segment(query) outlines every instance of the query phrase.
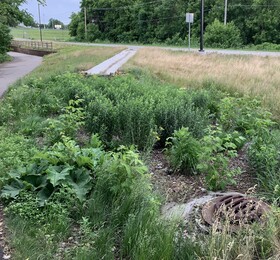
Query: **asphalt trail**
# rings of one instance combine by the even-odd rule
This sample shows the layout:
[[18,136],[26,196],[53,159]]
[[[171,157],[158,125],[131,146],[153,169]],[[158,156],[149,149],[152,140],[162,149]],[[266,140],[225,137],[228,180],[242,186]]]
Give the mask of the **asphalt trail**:
[[8,54],[14,58],[11,62],[6,62],[2,64],[0,64],[0,98],[4,93],[7,89],[8,89],[10,85],[17,81],[19,79],[28,74],[41,64],[43,59],[42,57],[28,55],[14,52],[9,52]]

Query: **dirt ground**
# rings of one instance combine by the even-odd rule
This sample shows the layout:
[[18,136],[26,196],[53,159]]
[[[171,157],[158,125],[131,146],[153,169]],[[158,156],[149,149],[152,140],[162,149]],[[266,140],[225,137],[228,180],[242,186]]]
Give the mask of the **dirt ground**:
[[[154,186],[155,191],[159,192],[163,196],[167,203],[172,202],[180,203],[184,203],[189,201],[194,198],[200,197],[207,194],[207,188],[203,174],[190,176],[191,175],[182,175],[173,173],[168,162],[166,157],[162,151],[163,150],[155,150],[152,155],[149,165],[149,169],[152,175],[152,182]],[[230,168],[235,168],[240,167],[242,173],[234,177],[237,185],[231,185],[227,186],[225,192],[237,192],[245,194],[255,192],[256,188],[257,181],[254,177],[253,173],[250,171],[248,163],[247,154],[246,156],[247,147],[244,147],[240,152],[239,150],[238,156],[230,162]]]

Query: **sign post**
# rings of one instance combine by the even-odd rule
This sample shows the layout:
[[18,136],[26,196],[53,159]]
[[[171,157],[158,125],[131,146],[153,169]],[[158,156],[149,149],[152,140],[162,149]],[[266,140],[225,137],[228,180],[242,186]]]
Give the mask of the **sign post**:
[[192,13],[186,13],[186,23],[188,23],[188,47],[190,52],[191,38],[191,23],[195,22],[194,21],[194,14]]

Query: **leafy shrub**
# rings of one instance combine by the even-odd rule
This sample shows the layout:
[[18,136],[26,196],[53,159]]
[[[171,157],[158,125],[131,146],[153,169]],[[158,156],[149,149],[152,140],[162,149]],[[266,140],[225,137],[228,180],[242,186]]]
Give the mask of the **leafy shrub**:
[[235,26],[233,22],[231,22],[226,25],[225,25],[218,20],[216,18],[213,23],[207,26],[205,32],[205,44],[210,47],[217,48],[236,48],[241,47],[242,42],[240,34],[240,30]]
[[262,175],[268,172],[276,172],[279,165],[279,153],[277,148],[274,143],[268,140],[268,137],[266,140],[262,137],[256,137],[253,141],[249,149],[248,153],[249,157],[250,165],[254,170],[257,174],[261,174]]
[[133,188],[138,182],[140,180],[144,178],[148,171],[148,169],[140,159],[138,153],[136,153],[134,147],[127,148],[121,145],[117,152],[108,152],[105,156],[103,161],[104,161],[97,173],[97,178],[96,189],[100,191],[100,189],[105,189],[102,191],[104,196],[107,196],[107,202],[112,201],[112,199],[116,199],[117,197],[128,196],[132,193]]
[[195,173],[197,164],[198,164],[199,155],[201,152],[201,146],[199,142],[193,137],[187,128],[182,128],[179,130],[174,132],[173,137],[168,138],[166,144],[169,149],[167,150],[167,154],[172,167],[175,171],[179,169],[181,173]]
[[48,119],[47,121],[48,125],[45,130],[46,134],[47,137],[51,144],[60,141],[63,136],[66,136],[70,138],[74,138],[77,134],[77,132],[84,123],[84,119],[85,115],[84,110],[81,106],[81,104],[83,101],[82,99],[79,99],[75,100],[71,100],[69,101],[69,105],[63,109],[63,113],[56,118],[58,119]]
[[265,43],[254,45],[252,47],[253,49],[260,50],[265,50],[280,51],[280,44],[271,43],[267,42],[263,42]]
[[[3,102],[3,108],[1,105],[0,111],[0,115],[4,117],[0,119],[0,123],[3,124],[12,120],[16,120],[26,118],[35,114],[40,116],[44,116],[49,115],[54,112],[56,113],[59,112],[62,107],[63,103],[58,101],[57,97],[54,97],[51,93],[47,93],[46,90],[41,90],[41,83],[38,79],[34,83],[34,86],[31,82],[30,85],[25,84],[21,85],[16,88],[11,88],[5,96],[5,100]],[[4,113],[11,112],[11,118],[8,118]],[[66,102],[65,106],[68,104]]]
[[225,189],[226,185],[235,184],[235,180],[233,178],[236,174],[240,173],[240,169],[229,169],[229,163],[230,159],[237,156],[236,148],[238,147],[230,140],[233,139],[228,137],[225,139],[223,139],[223,133],[221,128],[217,127],[216,129],[209,129],[209,134],[202,138],[202,151],[199,155],[199,163],[197,167],[199,171],[206,174],[206,180],[209,190],[221,190]]
[[209,110],[210,114],[210,115],[214,120],[218,116],[219,110],[219,106],[221,99],[226,95],[214,88],[210,85],[210,87],[208,86],[203,86],[203,88],[208,88],[206,89],[201,89],[197,90],[192,93],[192,101],[195,107],[200,108],[202,108],[206,110]]
[[34,155],[37,151],[33,142],[21,135],[17,135],[9,133],[9,131],[5,128],[0,128],[0,137],[1,135],[0,144],[0,165],[1,177],[5,177],[8,173],[12,169],[21,165],[28,161],[30,157]]
[[275,123],[271,119],[272,114],[263,108],[258,100],[244,97],[240,98],[230,97],[226,97],[221,100],[219,107],[220,115],[219,122],[223,127],[227,131],[232,131],[236,130],[249,136],[253,136],[261,134],[268,131]]
[[69,187],[75,195],[78,200],[83,201],[91,190],[93,186],[92,181],[97,164],[100,162],[103,152],[98,148],[85,148],[81,149],[75,142],[65,137],[62,143],[57,143],[47,151],[36,154],[26,165],[16,170],[11,171],[8,175],[7,183],[2,190],[1,195],[4,198],[10,198],[14,199],[18,197],[21,192],[25,190],[29,190],[35,193],[38,199],[42,205],[52,196],[63,187]]
[[63,204],[51,202],[46,203],[44,208],[40,207],[40,205],[35,195],[29,192],[25,191],[18,196],[17,200],[11,202],[5,210],[10,216],[15,216],[38,223],[43,224],[48,223],[52,218],[56,218],[56,222],[59,218],[61,223],[68,222],[68,213],[66,209]]
[[7,54],[0,54],[0,63],[2,63],[6,61],[11,61],[12,60],[11,56],[10,56]]
[[11,124],[15,118],[16,111],[15,110],[12,105],[9,101],[5,99],[6,100],[1,101],[0,112],[0,126]]
[[12,36],[10,34],[10,30],[8,26],[1,23],[0,24],[0,54],[3,55],[9,50],[12,38]]
[[105,152],[100,149],[100,141],[97,135],[93,135],[91,142],[97,148],[81,148],[73,141],[66,137],[63,137],[63,142],[57,143],[46,151],[38,153],[28,162],[23,166],[10,172],[5,180],[8,184],[3,187],[1,194],[2,197],[16,199],[22,192],[27,190],[33,192],[37,197],[41,205],[45,204],[48,200],[62,190],[66,188],[76,196],[81,202],[85,200],[86,196],[94,187],[93,179],[96,179],[97,189],[103,187],[105,195],[111,198],[109,201],[125,193],[128,196],[132,191],[134,184],[147,173],[147,168],[139,158],[139,155],[135,152],[133,147],[129,149],[122,146],[115,152]]

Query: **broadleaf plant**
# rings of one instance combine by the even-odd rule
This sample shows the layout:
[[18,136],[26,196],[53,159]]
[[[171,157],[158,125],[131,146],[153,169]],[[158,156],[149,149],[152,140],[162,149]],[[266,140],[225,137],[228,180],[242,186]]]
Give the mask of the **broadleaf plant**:
[[92,190],[93,185],[92,181],[95,174],[95,169],[102,160],[104,153],[100,148],[81,148],[73,141],[66,137],[64,137],[62,142],[57,143],[45,152],[41,152],[34,156],[26,166],[10,172],[6,180],[6,184],[1,191],[1,198],[7,198],[14,199],[24,190],[30,190],[36,194],[40,204],[44,205],[56,191],[58,191],[63,187],[67,187],[73,190],[73,192],[81,202],[85,200],[87,194]]

